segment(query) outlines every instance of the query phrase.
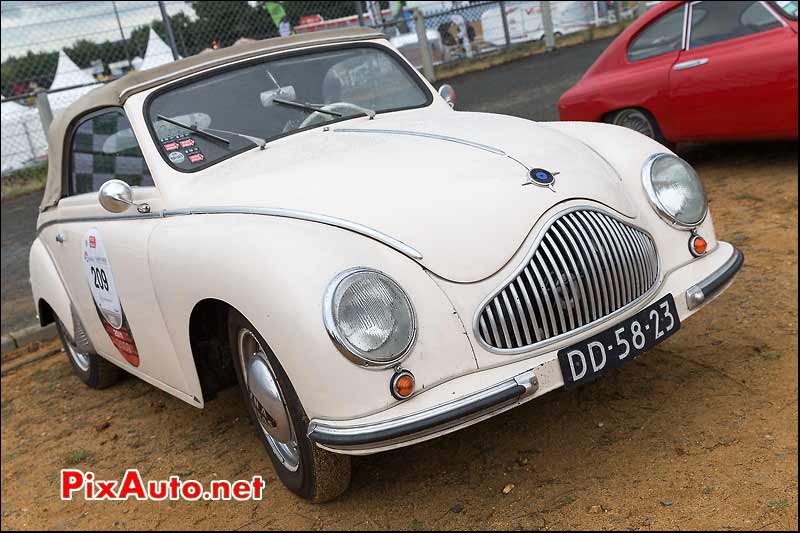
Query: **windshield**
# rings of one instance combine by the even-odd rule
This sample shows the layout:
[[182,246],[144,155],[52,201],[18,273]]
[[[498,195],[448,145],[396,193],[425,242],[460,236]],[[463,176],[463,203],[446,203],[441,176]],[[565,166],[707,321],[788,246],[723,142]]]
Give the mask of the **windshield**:
[[377,114],[427,105],[431,97],[419,79],[392,54],[377,47],[361,46],[294,56],[252,64],[203,78],[153,96],[147,111],[153,134],[163,156],[172,166],[181,171],[199,170],[248,149],[293,132],[357,116],[371,117]]
[[776,1],[775,3],[786,16],[793,20],[797,20],[798,12],[798,1]]

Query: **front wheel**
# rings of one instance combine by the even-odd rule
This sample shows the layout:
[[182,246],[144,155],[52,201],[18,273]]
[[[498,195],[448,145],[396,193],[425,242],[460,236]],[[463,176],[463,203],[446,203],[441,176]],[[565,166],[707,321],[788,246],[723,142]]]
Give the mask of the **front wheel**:
[[276,472],[286,487],[301,497],[317,503],[332,500],[347,490],[351,477],[350,457],[325,451],[313,444],[307,436],[308,418],[288,377],[263,338],[246,318],[233,309],[229,314],[228,323],[229,340],[240,385],[249,414],[273,464]]
[[95,353],[80,348],[59,318],[56,322],[56,327],[64,348],[74,372],[82,382],[91,388],[98,389],[106,388],[116,383],[123,374],[122,370]]

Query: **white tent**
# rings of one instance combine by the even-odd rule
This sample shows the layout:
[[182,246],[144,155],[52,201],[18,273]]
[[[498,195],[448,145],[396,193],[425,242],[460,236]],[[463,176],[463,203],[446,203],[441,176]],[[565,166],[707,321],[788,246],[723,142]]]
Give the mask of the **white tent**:
[[3,101],[0,105],[0,112],[1,118],[0,127],[2,134],[0,141],[0,161],[3,172],[20,168],[36,158],[44,155],[47,151],[47,144],[37,109],[33,107],[29,107],[13,102]]
[[58,65],[50,90],[60,89],[77,85],[83,85],[95,83],[96,80],[89,74],[80,69],[66,54],[62,49],[59,53]]
[[[59,53],[59,58],[56,72],[53,82],[50,87],[48,96],[51,108],[54,114],[62,110],[78,99],[79,97],[93,89],[93,85],[97,83],[95,79],[89,74],[83,71],[61,50]],[[51,91],[76,86],[81,86],[76,88],[55,92]]]
[[20,104],[14,101],[6,102],[3,96],[2,103],[0,106],[0,115],[2,118],[4,120],[19,114],[29,109],[28,107]]
[[153,68],[173,61],[173,56],[170,48],[158,35],[152,28],[149,31],[148,42],[144,58],[137,70],[144,70]]

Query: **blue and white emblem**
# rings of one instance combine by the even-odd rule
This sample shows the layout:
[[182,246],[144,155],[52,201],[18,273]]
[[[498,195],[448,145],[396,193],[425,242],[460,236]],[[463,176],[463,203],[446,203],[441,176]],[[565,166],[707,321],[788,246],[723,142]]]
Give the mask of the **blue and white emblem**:
[[559,172],[551,173],[551,172],[541,168],[532,168],[528,174],[528,181],[524,182],[523,185],[536,185],[546,187],[555,192],[554,186],[555,176],[559,174]]

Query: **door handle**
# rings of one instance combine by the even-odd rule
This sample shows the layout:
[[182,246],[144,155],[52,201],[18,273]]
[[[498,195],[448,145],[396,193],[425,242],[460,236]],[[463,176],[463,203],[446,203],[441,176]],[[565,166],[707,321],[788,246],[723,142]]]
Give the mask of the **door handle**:
[[60,244],[64,242],[65,238],[64,234],[59,232],[59,233],[56,234],[55,238],[56,242]]
[[698,67],[704,65],[709,62],[709,58],[699,58],[701,59],[692,60],[679,63],[674,65],[673,69],[677,71],[682,70]]

